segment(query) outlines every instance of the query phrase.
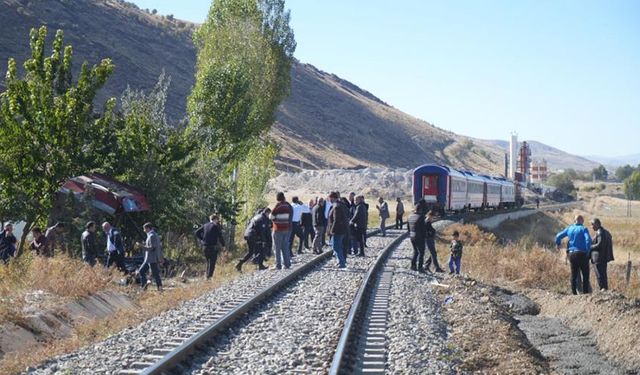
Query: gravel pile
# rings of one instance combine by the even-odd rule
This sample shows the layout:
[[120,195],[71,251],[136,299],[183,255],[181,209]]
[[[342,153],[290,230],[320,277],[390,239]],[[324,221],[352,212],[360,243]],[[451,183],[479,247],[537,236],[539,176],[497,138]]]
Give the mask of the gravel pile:
[[30,368],[24,373],[33,374],[52,374],[68,370],[74,374],[113,374],[139,360],[142,355],[151,353],[153,349],[160,346],[170,338],[175,336],[186,327],[190,326],[202,315],[210,314],[232,302],[245,296],[253,294],[261,286],[266,286],[272,279],[282,277],[301,265],[314,258],[312,254],[296,255],[292,260],[292,270],[266,271],[248,273],[198,298],[184,303],[178,308],[164,312],[157,317],[135,327],[126,329],[100,342],[73,353],[51,359],[43,363],[37,368]]
[[428,274],[420,274],[409,269],[413,250],[409,240],[405,240],[389,259],[386,268],[391,269],[395,268],[392,281],[389,309],[389,319],[387,327],[388,372],[394,374],[444,374],[455,373],[455,364],[452,360],[452,354],[447,345],[447,323],[441,318],[440,300],[433,292],[433,287],[430,282],[434,279]]
[[402,232],[389,230],[387,238],[375,237],[369,239],[367,258],[349,256],[346,269],[338,269],[334,259],[325,263],[271,300],[248,315],[229,334],[217,339],[211,344],[211,348],[198,359],[194,359],[193,366],[187,373],[196,374],[254,374],[297,373],[326,374],[333,358],[334,352],[353,298],[366,271],[382,248],[393,241]]

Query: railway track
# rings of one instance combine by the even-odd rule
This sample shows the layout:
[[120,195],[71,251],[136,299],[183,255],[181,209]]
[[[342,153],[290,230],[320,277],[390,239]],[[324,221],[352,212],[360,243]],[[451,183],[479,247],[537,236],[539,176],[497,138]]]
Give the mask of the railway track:
[[[228,302],[210,313],[200,317],[188,327],[182,329],[180,334],[168,338],[142,356],[125,369],[118,371],[122,375],[151,375],[173,373],[180,373],[186,370],[186,360],[199,350],[207,347],[207,343],[211,342],[215,337],[222,334],[254,308],[264,303],[300,278],[304,277],[318,266],[332,257],[332,251],[328,251],[295,269],[285,276],[276,275],[257,286],[257,293],[240,297]],[[375,230],[368,233],[368,237],[378,234],[379,230]]]
[[387,360],[387,338],[386,331],[388,319],[388,311],[393,270],[385,268],[386,261],[390,255],[408,236],[406,234],[397,238],[380,253],[374,264],[367,273],[354,299],[342,332],[329,373],[330,375],[361,373],[374,374],[385,374]]

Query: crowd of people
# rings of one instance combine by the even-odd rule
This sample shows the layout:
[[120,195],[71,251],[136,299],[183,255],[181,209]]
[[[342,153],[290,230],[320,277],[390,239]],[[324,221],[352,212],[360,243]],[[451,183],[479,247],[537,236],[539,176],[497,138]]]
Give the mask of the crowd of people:
[[[142,228],[146,235],[145,243],[136,242],[135,247],[144,251],[144,257],[141,265],[135,270],[134,275],[140,278],[141,285],[145,290],[151,282],[147,280],[147,274],[150,270],[159,291],[163,289],[160,274],[160,266],[164,261],[162,246],[159,236],[151,223],[145,223]],[[66,253],[66,246],[63,235],[65,227],[64,223],[58,222],[45,230],[44,233],[40,227],[35,227],[31,230],[32,240],[28,247],[34,255],[49,258],[53,257],[57,253]],[[102,227],[106,239],[104,267],[109,268],[114,266],[120,271],[127,275],[125,264],[125,247],[120,231],[108,222],[103,222]],[[97,265],[100,252],[96,237],[97,225],[94,221],[88,221],[85,226],[80,238],[81,254],[81,259],[92,267]],[[11,258],[16,256],[16,248],[17,240],[13,232],[13,225],[8,223],[4,225],[4,230],[0,232],[0,259],[6,264]]]
[[[365,201],[364,196],[351,193],[346,197],[341,197],[339,192],[332,192],[326,198],[320,197],[309,200],[307,205],[297,197],[293,197],[290,204],[283,193],[276,194],[276,203],[273,209],[266,208],[259,210],[249,222],[243,235],[247,243],[247,254],[236,264],[236,269],[240,271],[244,263],[252,259],[260,270],[267,269],[262,262],[273,253],[275,257],[275,269],[291,268],[291,258],[298,254],[302,254],[305,249],[320,254],[329,241],[336,256],[338,267],[345,268],[347,255],[364,256],[365,252],[369,205]],[[382,231],[389,214],[385,200],[380,197],[378,209],[380,213]],[[298,239],[297,250],[293,246],[296,238]]]
[[[341,197],[340,192],[331,192],[326,198],[318,197],[305,203],[293,196],[291,204],[287,201],[284,193],[278,192],[275,207],[261,209],[249,220],[244,233],[248,253],[236,263],[236,270],[241,271],[244,263],[251,262],[260,270],[266,270],[265,260],[275,254],[274,269],[291,268],[291,258],[307,250],[319,255],[325,246],[331,246],[339,268],[346,268],[348,254],[364,257],[365,253],[369,215],[369,205],[363,196],[352,192],[346,197]],[[589,262],[593,264],[598,286],[602,290],[608,289],[607,264],[614,259],[611,234],[604,228],[597,217],[590,221],[595,234],[593,239],[584,224],[584,217],[577,215],[573,224],[556,235],[556,243],[559,250],[563,238],[568,237],[566,252],[571,268],[571,289],[574,294],[591,292]],[[423,273],[430,271],[433,264],[433,272],[444,272],[439,263],[435,245],[436,231],[433,226],[434,213],[428,210],[425,201],[420,201],[408,217],[406,223],[414,253],[410,265],[411,270]],[[158,289],[162,290],[160,267],[164,261],[161,239],[150,222],[142,225],[147,237],[144,243],[136,242],[135,247],[144,251],[144,258],[141,265],[134,271],[134,275],[139,277],[142,287],[146,288],[151,282],[146,275],[150,271]],[[202,246],[207,265],[206,278],[212,279],[219,251],[225,246],[220,219],[217,215],[211,215],[209,221],[196,230],[195,235]],[[63,237],[64,223],[57,223],[44,230],[38,227],[32,228],[32,240],[29,247],[36,256],[53,257],[56,252],[66,252]],[[125,248],[121,232],[107,221],[101,227],[106,239],[104,266],[108,268],[114,266],[125,274]],[[96,240],[97,224],[90,220],[81,236],[81,248],[82,260],[91,266],[97,265],[100,251]],[[12,224],[6,223],[0,233],[0,260],[6,264],[16,253],[16,240]],[[458,231],[454,231],[451,240],[448,266],[450,273],[460,274],[463,247]],[[381,196],[375,205],[380,221],[380,234],[386,236],[386,221],[390,216],[388,204]],[[395,228],[400,229],[404,228],[404,204],[397,198]],[[297,251],[293,246],[297,237]],[[426,249],[429,256],[425,262]]]

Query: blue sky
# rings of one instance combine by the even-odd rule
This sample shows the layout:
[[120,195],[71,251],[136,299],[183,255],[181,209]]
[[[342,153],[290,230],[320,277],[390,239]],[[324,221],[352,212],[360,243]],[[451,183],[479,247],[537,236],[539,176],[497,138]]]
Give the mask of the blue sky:
[[[521,140],[534,139],[575,154],[613,156],[640,153],[640,1],[538,0],[503,1],[345,0],[288,0],[298,47],[296,53],[298,59],[346,79],[371,92],[393,106],[445,129],[473,137],[506,140],[512,131],[517,132]],[[135,0],[139,6],[196,22],[204,21],[211,2],[207,0]]]

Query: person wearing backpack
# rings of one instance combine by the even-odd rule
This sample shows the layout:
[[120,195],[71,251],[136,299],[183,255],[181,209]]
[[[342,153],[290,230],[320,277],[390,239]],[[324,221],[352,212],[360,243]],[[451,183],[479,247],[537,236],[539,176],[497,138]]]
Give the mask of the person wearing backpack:
[[268,238],[270,235],[270,228],[268,215],[270,214],[270,210],[267,208],[263,210],[259,210],[253,218],[249,222],[244,233],[244,238],[247,243],[247,254],[236,264],[236,270],[241,273],[243,264],[254,257],[260,271],[268,269],[263,264],[265,252],[264,250],[268,242]]

